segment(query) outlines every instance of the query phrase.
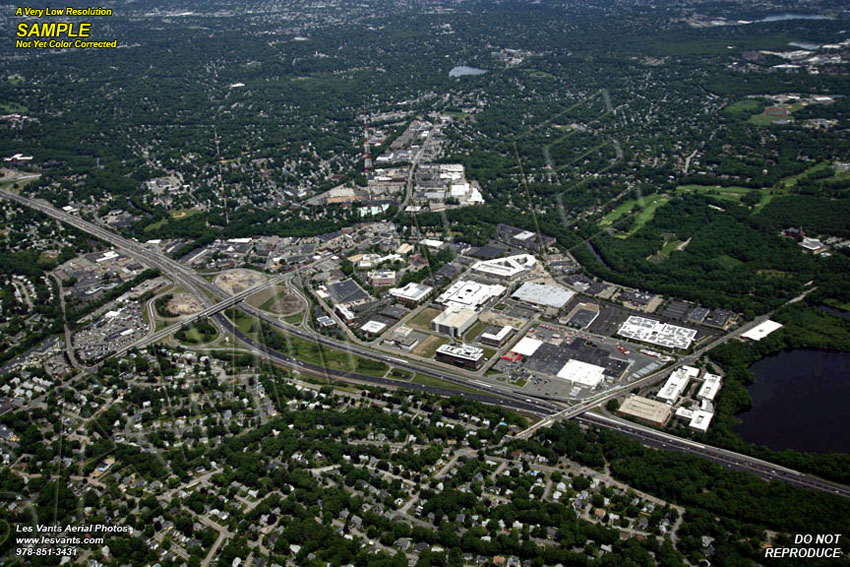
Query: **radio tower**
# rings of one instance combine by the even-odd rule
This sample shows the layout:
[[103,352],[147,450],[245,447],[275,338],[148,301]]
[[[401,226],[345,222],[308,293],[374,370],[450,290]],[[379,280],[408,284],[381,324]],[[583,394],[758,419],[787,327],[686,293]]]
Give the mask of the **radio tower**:
[[364,140],[363,144],[364,152],[364,173],[368,179],[372,179],[373,175],[373,166],[369,142],[369,137],[368,124],[364,122]]

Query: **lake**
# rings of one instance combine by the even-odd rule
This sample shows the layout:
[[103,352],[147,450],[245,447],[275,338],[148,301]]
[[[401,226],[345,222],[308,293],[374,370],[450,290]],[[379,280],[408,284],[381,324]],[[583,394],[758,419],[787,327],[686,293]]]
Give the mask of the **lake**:
[[745,440],[779,450],[786,449],[813,452],[850,452],[850,352],[840,352],[811,349],[796,349],[781,352],[756,362],[750,369],[756,377],[755,383],[747,388],[753,399],[753,408],[737,416],[744,420],[735,429]]
[[454,66],[449,72],[449,77],[453,78],[458,77],[474,75],[479,75],[483,74],[487,72],[487,70],[473,67],[465,66]]
[[755,23],[762,23],[795,20],[831,20],[836,18],[829,16],[810,14],[803,14],[785,13],[787,14],[771,15],[755,21]]

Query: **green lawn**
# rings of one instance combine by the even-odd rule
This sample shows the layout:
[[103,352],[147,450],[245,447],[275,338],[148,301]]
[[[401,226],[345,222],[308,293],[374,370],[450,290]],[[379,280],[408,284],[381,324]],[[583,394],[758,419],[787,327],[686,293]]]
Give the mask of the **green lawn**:
[[423,330],[430,330],[430,322],[439,314],[438,310],[429,307],[424,309],[407,321],[406,325]]
[[183,209],[179,210],[171,211],[170,215],[171,219],[164,219],[148,225],[143,228],[144,232],[150,232],[159,229],[171,220],[180,220],[194,215],[200,212],[196,209]]
[[485,329],[489,325],[483,321],[479,321],[469,329],[463,336],[463,341],[468,343],[475,339],[475,337]]
[[460,391],[474,393],[480,393],[481,390],[459,385],[441,380],[436,378],[417,373],[413,379],[412,382],[422,385],[445,388]]
[[273,336],[267,341],[259,336],[259,325],[257,319],[232,308],[226,315],[231,318],[242,332],[261,343],[302,361],[322,366],[328,369],[346,372],[353,372],[375,376],[383,376],[390,367],[386,364],[362,357],[349,352],[323,346],[296,336],[283,333],[277,330],[273,330]]
[[739,100],[724,107],[723,111],[729,114],[736,115],[746,113],[752,113],[757,111],[762,105],[760,102],[753,99],[746,99],[742,100]]
[[429,337],[422,341],[414,350],[414,354],[422,357],[429,358],[433,357],[437,349],[441,346],[450,342],[450,340],[446,337],[429,336]]
[[756,114],[750,117],[747,121],[748,123],[760,126],[764,126],[772,124],[775,122],[785,120],[793,120],[790,114],[786,116],[773,116],[763,113],[759,114]]
[[598,224],[603,227],[609,226],[626,214],[630,212],[637,203],[637,201],[633,199],[624,202],[601,218]]
[[665,244],[661,249],[660,254],[666,257],[669,257],[671,253],[677,249],[677,247],[683,243],[683,241],[674,239],[667,242]]
[[643,206],[642,211],[638,212],[634,223],[629,232],[628,235],[634,234],[653,218],[656,210],[668,202],[670,198],[666,196],[657,194],[653,194],[640,200],[639,205]]

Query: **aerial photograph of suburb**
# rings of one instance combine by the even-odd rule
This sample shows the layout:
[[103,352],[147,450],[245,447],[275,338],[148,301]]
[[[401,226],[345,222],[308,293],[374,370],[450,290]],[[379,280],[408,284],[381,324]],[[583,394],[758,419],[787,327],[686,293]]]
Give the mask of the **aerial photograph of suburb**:
[[0,0],[0,567],[850,567],[850,0],[83,0]]

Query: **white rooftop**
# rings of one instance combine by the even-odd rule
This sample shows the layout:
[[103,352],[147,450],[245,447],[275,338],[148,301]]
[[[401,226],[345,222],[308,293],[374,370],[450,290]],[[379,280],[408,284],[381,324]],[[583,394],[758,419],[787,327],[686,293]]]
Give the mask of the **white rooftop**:
[[755,341],[759,341],[775,331],[784,326],[777,322],[771,320],[767,320],[762,323],[742,334],[742,337]]
[[499,277],[510,278],[533,268],[537,261],[534,256],[527,254],[518,255],[477,262],[472,266],[472,270],[478,272]]
[[704,399],[711,401],[715,398],[721,387],[721,376],[714,374],[706,373],[704,377],[705,380],[697,394],[697,398]]
[[512,294],[512,298],[521,300],[529,303],[551,307],[559,309],[565,306],[577,293],[561,286],[526,282]]
[[431,248],[435,248],[439,249],[445,244],[443,241],[434,239],[424,239],[420,242],[425,246]]
[[592,389],[604,380],[604,368],[599,366],[573,359],[571,359],[564,365],[556,376]]
[[694,411],[689,425],[691,428],[702,432],[706,432],[713,417],[713,413],[699,409]]
[[384,323],[379,321],[370,320],[359,328],[367,333],[376,334],[380,332],[388,326]]
[[388,291],[390,295],[397,298],[417,302],[421,300],[429,294],[433,289],[432,287],[422,284],[414,282],[411,282],[400,288],[392,288]]
[[697,331],[683,327],[662,323],[658,321],[636,316],[630,316],[622,325],[617,332],[620,336],[665,347],[684,350],[688,348],[696,337]]
[[469,345],[463,344],[458,346],[447,344],[439,346],[436,352],[446,354],[460,358],[476,361],[480,359],[484,354],[482,349]]
[[656,397],[666,402],[671,404],[675,402],[683,392],[688,383],[690,378],[688,370],[689,367],[683,367],[673,372],[659,391]]
[[543,341],[529,337],[524,337],[510,350],[523,356],[532,356],[543,343]]
[[500,341],[504,339],[509,333],[513,331],[513,326],[506,325],[501,328],[498,332],[494,333],[483,333],[481,336],[482,339],[487,339],[495,341]]
[[500,285],[489,285],[467,280],[459,280],[437,298],[437,302],[446,305],[452,305],[469,308],[476,308],[485,303],[490,299],[498,296],[505,292],[506,288]]

